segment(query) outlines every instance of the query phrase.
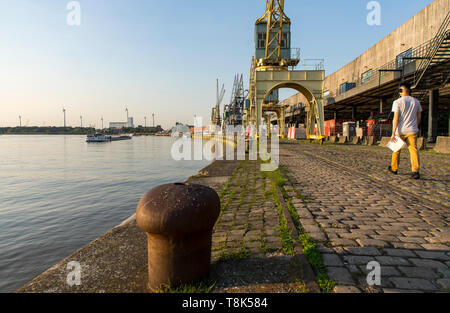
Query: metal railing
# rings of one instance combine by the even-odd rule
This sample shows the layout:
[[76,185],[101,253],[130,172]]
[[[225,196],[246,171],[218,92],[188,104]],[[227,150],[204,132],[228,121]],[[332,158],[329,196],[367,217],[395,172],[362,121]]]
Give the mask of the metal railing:
[[299,48],[290,48],[290,58],[294,60],[300,60],[301,54],[301,49]]
[[433,61],[433,59],[436,55],[445,39],[447,39],[450,35],[450,12],[448,12],[447,15],[438,31],[436,36],[429,42],[428,53],[427,58],[422,59],[418,65],[418,69],[415,74],[414,89],[419,84],[425,73]]
[[324,70],[324,59],[304,59],[302,65],[301,65],[303,69],[308,70],[315,70],[319,71],[320,70]]

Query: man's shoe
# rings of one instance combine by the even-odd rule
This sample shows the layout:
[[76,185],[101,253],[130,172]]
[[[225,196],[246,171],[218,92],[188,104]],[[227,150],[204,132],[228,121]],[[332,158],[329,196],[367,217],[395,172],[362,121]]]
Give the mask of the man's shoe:
[[420,174],[417,172],[414,173],[413,172],[411,178],[416,180],[420,179]]
[[389,166],[388,169],[388,171],[395,175],[399,174],[398,173],[398,171],[393,171],[391,166]]

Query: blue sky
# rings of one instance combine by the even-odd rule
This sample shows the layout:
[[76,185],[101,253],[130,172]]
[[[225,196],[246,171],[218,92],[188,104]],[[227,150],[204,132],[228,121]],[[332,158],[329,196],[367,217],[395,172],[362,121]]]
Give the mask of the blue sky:
[[[149,124],[153,112],[157,123],[168,129],[177,121],[192,123],[194,113],[209,122],[210,111],[215,102],[216,77],[223,81],[227,90],[224,101],[229,102],[233,79],[235,73],[243,73],[247,89],[250,62],[254,47],[253,38],[254,21],[264,12],[265,0],[131,0],[81,0],[81,26],[68,26],[66,20],[68,12],[66,0],[0,0],[0,126],[14,126],[18,124],[18,116],[22,115],[22,123],[28,125],[63,125],[62,109],[66,107],[68,124],[77,127],[83,114],[83,124],[100,127],[102,115],[105,122],[125,120],[127,106],[136,124],[143,124],[145,115]],[[332,73],[358,56],[429,4],[432,0],[381,0],[382,16],[381,26],[369,26],[366,22],[368,0],[285,0],[285,12],[292,20],[292,46],[300,48],[304,58],[324,58],[327,74]]]

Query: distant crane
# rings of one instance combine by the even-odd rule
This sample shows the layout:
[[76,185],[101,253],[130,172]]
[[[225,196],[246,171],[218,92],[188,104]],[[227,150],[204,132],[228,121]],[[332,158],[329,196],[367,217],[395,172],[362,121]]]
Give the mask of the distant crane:
[[224,125],[234,125],[232,126],[242,125],[243,115],[245,107],[245,100],[248,94],[248,91],[244,90],[243,75],[236,74],[234,78],[234,82],[229,105],[226,105],[224,109]]
[[226,91],[224,85],[224,83],[219,93],[219,79],[217,79],[216,82],[216,106],[212,109],[211,122],[213,125],[217,125],[220,126],[221,122],[220,107]]
[[67,109],[63,108],[64,120],[64,128],[66,128],[66,110]]
[[22,118],[19,114],[19,127],[23,126],[22,125],[21,120]]

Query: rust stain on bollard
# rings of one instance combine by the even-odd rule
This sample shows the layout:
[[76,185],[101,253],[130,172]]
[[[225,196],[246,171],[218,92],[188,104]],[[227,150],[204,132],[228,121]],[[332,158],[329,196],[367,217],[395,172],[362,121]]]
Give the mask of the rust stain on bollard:
[[137,206],[136,217],[138,226],[147,233],[148,241],[148,269],[149,281],[148,286],[150,290],[154,291],[165,285],[175,286],[203,278],[209,274],[211,258],[212,231],[220,212],[220,199],[217,193],[209,187],[194,184],[176,183],[156,187],[143,196]]

